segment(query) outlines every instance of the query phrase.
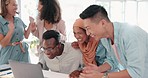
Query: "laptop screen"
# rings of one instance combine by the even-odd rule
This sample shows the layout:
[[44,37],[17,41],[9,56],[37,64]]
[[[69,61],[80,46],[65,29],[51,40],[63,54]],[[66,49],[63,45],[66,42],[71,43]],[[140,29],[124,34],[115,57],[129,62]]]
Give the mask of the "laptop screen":
[[15,78],[44,78],[43,75],[42,69],[41,69],[40,65],[36,64],[33,64],[21,62],[14,61],[10,60],[12,61],[9,61],[10,66],[12,70],[13,74]]

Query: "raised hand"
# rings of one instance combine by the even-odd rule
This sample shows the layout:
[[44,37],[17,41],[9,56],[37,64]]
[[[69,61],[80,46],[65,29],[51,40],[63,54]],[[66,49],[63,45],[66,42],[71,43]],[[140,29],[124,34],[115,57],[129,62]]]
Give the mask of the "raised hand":
[[9,22],[8,27],[10,32],[14,32],[14,29],[15,27],[13,22]]
[[29,25],[31,29],[32,32],[34,32],[37,28],[35,23],[30,23],[30,25]]
[[30,16],[29,15],[29,19],[30,23],[34,23],[34,18]]

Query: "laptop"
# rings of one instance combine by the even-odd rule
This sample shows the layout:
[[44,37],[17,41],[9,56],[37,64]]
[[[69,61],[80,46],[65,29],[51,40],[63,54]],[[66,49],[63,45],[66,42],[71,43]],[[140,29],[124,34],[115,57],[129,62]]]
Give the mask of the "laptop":
[[12,71],[15,78],[46,78],[48,77],[44,77],[43,74],[42,70],[40,66],[41,65],[36,64],[32,64],[23,62],[19,62],[10,60],[9,63]]

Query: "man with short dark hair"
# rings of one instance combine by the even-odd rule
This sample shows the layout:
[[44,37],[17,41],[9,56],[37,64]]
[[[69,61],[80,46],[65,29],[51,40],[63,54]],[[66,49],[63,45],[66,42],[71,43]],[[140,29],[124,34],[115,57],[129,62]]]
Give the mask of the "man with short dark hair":
[[39,61],[40,63],[41,64],[42,64],[44,69],[48,68],[52,71],[63,73],[69,74],[70,73],[75,70],[77,70],[81,65],[82,67],[82,55],[80,51],[81,50],[75,49],[71,46],[71,43],[63,43],[59,42],[60,38],[60,34],[54,30],[47,30],[43,35],[43,47],[40,49],[44,52],[44,56],[43,59]]
[[[107,12],[103,6],[97,5],[91,5],[83,11],[80,15],[80,16],[84,21],[84,25],[88,35],[89,35],[93,37],[97,40],[99,40],[107,51],[107,58],[103,65],[102,65],[98,67],[96,65],[90,64],[86,67],[84,69],[83,73],[80,74],[80,78],[148,78],[147,70],[148,70],[148,47],[148,36],[147,32],[146,32],[139,27],[137,26],[133,26],[126,23],[112,22],[109,20]],[[120,71],[118,72],[114,72],[108,73],[109,70],[113,70],[111,69],[117,69]],[[101,37],[101,41],[100,39]]]

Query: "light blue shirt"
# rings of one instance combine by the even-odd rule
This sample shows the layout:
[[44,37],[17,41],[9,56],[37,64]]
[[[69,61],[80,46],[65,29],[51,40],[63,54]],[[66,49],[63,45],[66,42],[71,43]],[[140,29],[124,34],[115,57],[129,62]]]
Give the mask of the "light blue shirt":
[[96,58],[95,56],[96,60],[97,66],[99,66],[103,64],[106,58],[107,51],[106,50],[100,41],[96,50]]
[[148,36],[147,32],[146,32],[137,26],[132,26],[128,24],[124,23],[113,22],[114,28],[114,42],[117,48],[117,52],[118,52],[121,63],[119,64],[118,60],[117,60],[115,55],[113,51],[114,51],[111,46],[111,42],[110,39],[106,39],[106,38],[101,39],[102,44],[107,51],[107,60],[106,58],[105,62],[109,63],[113,70],[114,69],[119,68],[117,69],[122,70],[126,69],[131,77],[134,78],[148,78],[147,69],[148,71],[148,40]]
[[[21,50],[20,45],[13,46],[9,45],[5,46],[7,47],[2,47],[0,51],[0,65],[4,64],[8,64],[8,60],[13,60],[18,61],[29,62],[29,56],[28,47],[29,47],[27,43],[26,42],[22,42],[22,45],[25,51],[25,53],[21,52]],[[11,38],[10,43],[21,41],[24,39],[25,28],[27,27],[21,19],[17,17],[14,17],[14,24],[15,28]],[[6,20],[0,15],[0,34],[4,35],[5,36],[6,36],[9,30],[9,27],[8,29],[9,22]]]

